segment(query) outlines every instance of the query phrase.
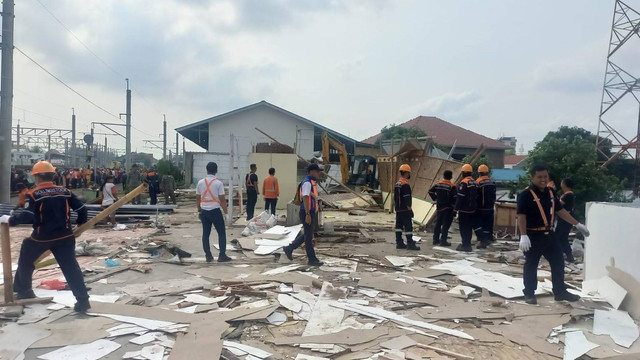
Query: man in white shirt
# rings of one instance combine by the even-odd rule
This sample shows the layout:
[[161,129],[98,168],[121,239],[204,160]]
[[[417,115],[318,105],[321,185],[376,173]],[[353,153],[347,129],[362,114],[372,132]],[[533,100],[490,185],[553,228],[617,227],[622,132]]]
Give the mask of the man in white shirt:
[[231,260],[226,254],[226,234],[224,217],[223,212],[227,213],[227,204],[225,200],[225,193],[223,183],[216,178],[218,165],[214,162],[209,162],[206,167],[207,171],[207,176],[199,181],[196,188],[196,203],[203,229],[202,242],[207,262],[213,262],[213,256],[210,249],[209,237],[213,225],[218,235],[220,253],[219,254],[218,262],[227,262]]

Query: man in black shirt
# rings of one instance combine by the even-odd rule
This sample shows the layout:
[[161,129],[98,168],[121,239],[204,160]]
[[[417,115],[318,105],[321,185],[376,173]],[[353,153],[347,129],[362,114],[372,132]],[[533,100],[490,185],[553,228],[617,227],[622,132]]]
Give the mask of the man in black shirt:
[[[560,244],[562,250],[566,257],[566,259],[569,263],[573,263],[575,260],[572,253],[572,249],[568,237],[573,225],[560,218],[557,222],[555,233]],[[565,209],[572,215],[575,204],[575,196],[572,189],[573,187],[573,183],[571,179],[562,179],[561,186],[563,193],[559,200]]]
[[[415,242],[412,237],[413,233],[413,228],[412,219],[414,214],[411,207],[412,205],[412,196],[411,187],[408,180],[410,179],[411,169],[408,164],[402,164],[399,169],[400,177],[394,188],[394,192],[396,219],[395,229],[396,235],[396,249],[420,250],[420,247],[416,246]],[[403,230],[407,239],[407,244],[405,244],[402,238]]]
[[433,239],[433,245],[450,246],[452,245],[447,240],[448,232],[454,217],[454,209],[457,190],[455,185],[451,182],[452,176],[452,171],[446,170],[444,173],[444,179],[435,184],[430,190],[429,194],[432,200],[436,202],[436,222]]
[[581,224],[570,215],[568,211],[564,209],[553,189],[548,187],[549,177],[548,169],[544,166],[536,165],[530,169],[531,185],[518,195],[517,202],[518,226],[521,234],[520,239],[520,248],[524,253],[526,260],[523,271],[524,292],[525,300],[528,304],[537,304],[535,293],[537,286],[537,270],[540,258],[544,255],[551,267],[553,290],[555,300],[579,301],[580,297],[568,292],[564,280],[564,262],[560,245],[555,236],[553,229],[554,220],[556,216],[573,225],[586,236],[589,236],[589,232],[585,225]]
[[250,164],[250,173],[247,174],[245,178],[245,183],[247,191],[247,207],[246,211],[247,215],[247,221],[250,221],[254,216],[254,212],[255,206],[257,202],[257,198],[259,194],[258,181],[258,177],[256,174],[257,168],[256,164]]
[[462,243],[456,248],[457,251],[470,252],[472,251],[471,242],[473,234],[473,221],[477,206],[477,189],[476,182],[472,177],[473,167],[469,164],[465,164],[462,168],[462,176],[463,178],[458,186],[456,198],[456,204],[455,209],[458,213],[459,226]]

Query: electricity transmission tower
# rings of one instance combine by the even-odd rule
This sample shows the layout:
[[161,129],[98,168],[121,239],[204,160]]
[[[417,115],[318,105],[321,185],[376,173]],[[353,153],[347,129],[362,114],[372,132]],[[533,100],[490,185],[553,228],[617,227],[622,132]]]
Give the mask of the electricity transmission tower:
[[[640,184],[640,78],[632,74],[632,67],[638,61],[632,61],[628,64],[622,65],[632,51],[640,49],[638,42],[640,38],[640,13],[621,0],[616,0],[613,17],[600,110],[596,145],[599,157],[603,162],[602,167],[606,166],[619,157],[635,159],[635,165],[633,191],[635,196],[639,196]],[[633,118],[633,132],[627,130],[631,121],[627,113],[630,100],[633,104],[635,116]],[[629,101],[620,102],[624,99]]]

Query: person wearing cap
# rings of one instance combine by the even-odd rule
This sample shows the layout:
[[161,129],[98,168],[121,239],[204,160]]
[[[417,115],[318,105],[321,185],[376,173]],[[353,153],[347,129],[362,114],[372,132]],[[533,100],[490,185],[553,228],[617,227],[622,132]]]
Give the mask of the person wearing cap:
[[430,190],[429,194],[432,200],[436,202],[436,223],[433,238],[433,245],[448,246],[452,245],[447,241],[449,229],[452,223],[454,216],[454,209],[457,190],[455,185],[451,182],[453,174],[451,170],[446,170],[443,175],[444,179],[435,184]]
[[318,220],[317,216],[318,206],[318,197],[317,182],[320,177],[321,170],[318,164],[313,163],[308,166],[307,171],[308,174],[299,186],[300,208],[299,214],[303,227],[302,233],[299,233],[293,242],[283,248],[283,252],[289,260],[293,260],[293,251],[299,247],[304,243],[309,265],[314,266],[321,266],[324,264],[316,257],[313,242],[314,231],[317,227]]
[[[413,239],[413,226],[412,219],[414,214],[411,207],[412,205],[412,196],[411,187],[408,180],[410,179],[411,169],[408,164],[402,164],[399,169],[400,176],[394,187],[394,197],[396,217],[395,229],[396,241],[396,249],[420,250]],[[405,244],[402,237],[403,231],[408,242]]]
[[469,163],[462,166],[462,176],[463,178],[458,186],[456,198],[456,204],[455,209],[458,213],[459,226],[462,242],[456,249],[457,251],[472,252],[471,242],[473,231],[473,223],[474,217],[477,207],[477,187],[476,182],[472,177],[473,168]]
[[476,181],[478,205],[477,210],[475,214],[476,218],[475,232],[478,240],[477,249],[485,249],[492,240],[493,238],[494,212],[494,208],[496,200],[496,186],[495,182],[490,176],[490,168],[486,165],[482,164],[478,168],[479,177]]
[[557,241],[553,226],[556,216],[577,228],[584,236],[589,236],[589,231],[586,226],[580,223],[565,209],[552,188],[547,186],[549,179],[548,169],[541,165],[535,165],[530,169],[531,185],[519,194],[517,198],[517,221],[520,232],[520,249],[524,254],[526,259],[523,269],[524,295],[526,304],[537,304],[535,293],[538,284],[537,271],[540,259],[543,255],[550,264],[552,277],[553,291],[555,300],[579,301],[580,297],[568,292],[564,281],[564,260],[559,241]]
[[33,166],[32,174],[37,186],[27,194],[27,208],[17,214],[11,216],[5,215],[0,218],[0,223],[8,223],[10,227],[22,224],[33,224],[33,231],[30,237],[24,239],[21,246],[17,269],[14,282],[14,290],[17,294],[18,299],[36,298],[32,288],[32,278],[35,267],[34,263],[45,251],[50,250],[59,265],[68,285],[76,299],[74,310],[82,313],[90,308],[88,292],[83,279],[83,275],[75,256],[75,239],[70,220],[70,208],[77,212],[77,225],[87,222],[87,210],[84,204],[69,190],[64,187],[54,185],[52,181],[56,170],[49,162],[41,161]]

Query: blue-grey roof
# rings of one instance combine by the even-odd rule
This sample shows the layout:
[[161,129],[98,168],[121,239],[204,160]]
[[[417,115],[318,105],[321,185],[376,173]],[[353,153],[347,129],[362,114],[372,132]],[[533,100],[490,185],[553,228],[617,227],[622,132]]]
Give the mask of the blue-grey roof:
[[215,121],[261,106],[265,106],[318,128],[325,131],[334,136],[351,143],[357,143],[357,141],[353,139],[303,117],[279,107],[263,100],[262,101],[240,108],[184,126],[174,129],[179,133],[190,140],[194,142],[205,149],[208,149],[208,125],[211,121]]

